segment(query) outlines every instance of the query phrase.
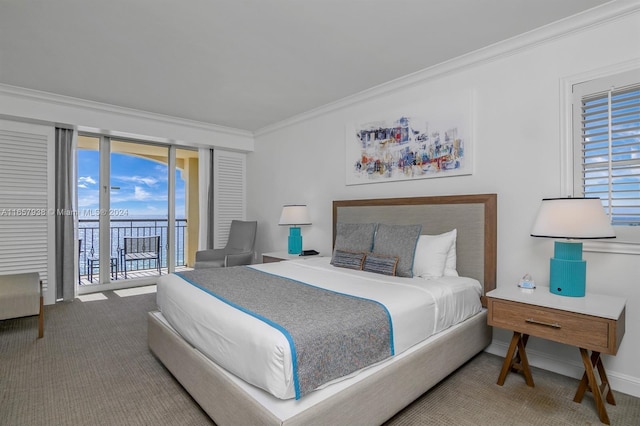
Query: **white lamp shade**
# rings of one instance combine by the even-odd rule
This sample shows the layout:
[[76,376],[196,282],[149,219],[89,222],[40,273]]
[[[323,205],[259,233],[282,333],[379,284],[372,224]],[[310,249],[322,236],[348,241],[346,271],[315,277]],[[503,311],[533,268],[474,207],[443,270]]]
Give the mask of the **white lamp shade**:
[[309,211],[306,205],[284,205],[279,222],[279,225],[310,225],[311,221]]
[[530,236],[539,237],[577,239],[588,239],[615,238],[615,232],[606,214],[599,198],[554,198],[550,199],[543,199]]

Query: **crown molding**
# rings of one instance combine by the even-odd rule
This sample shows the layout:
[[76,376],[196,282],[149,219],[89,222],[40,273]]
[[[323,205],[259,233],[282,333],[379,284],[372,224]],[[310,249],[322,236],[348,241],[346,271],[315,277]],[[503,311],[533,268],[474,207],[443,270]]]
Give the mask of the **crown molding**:
[[72,97],[10,85],[0,83],[0,95],[8,96],[42,103],[46,103],[59,106],[76,108],[129,117],[181,126],[205,131],[249,138],[253,138],[253,132],[241,129],[232,128],[208,123],[149,112],[141,110],[130,108]]
[[592,28],[640,11],[640,0],[614,0],[608,3],[505,40],[433,66],[379,85],[342,99],[257,130],[254,136],[262,136],[297,123],[304,121],[380,96],[404,89],[475,66],[491,62],[566,36]]

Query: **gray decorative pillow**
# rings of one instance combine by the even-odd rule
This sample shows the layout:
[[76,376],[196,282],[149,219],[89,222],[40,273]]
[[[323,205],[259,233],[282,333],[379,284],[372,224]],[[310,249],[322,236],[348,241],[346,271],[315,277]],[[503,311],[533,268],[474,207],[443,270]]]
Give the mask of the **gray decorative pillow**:
[[336,224],[336,237],[334,250],[339,250],[357,252],[371,252],[373,245],[374,236],[376,229],[376,223],[365,223],[361,224],[353,223],[339,223]]
[[396,275],[397,266],[399,260],[397,256],[385,256],[377,255],[372,253],[368,253],[364,259],[363,270],[365,271],[377,273],[391,276]]
[[361,252],[354,252],[339,250],[335,250],[334,254],[331,261],[331,264],[337,267],[349,268],[352,269],[361,270],[362,268],[365,257],[365,253]]
[[399,259],[396,271],[396,276],[407,277],[413,277],[413,265],[415,252],[417,244],[421,231],[422,225],[393,225],[379,224],[376,231],[373,252],[375,255],[397,256]]

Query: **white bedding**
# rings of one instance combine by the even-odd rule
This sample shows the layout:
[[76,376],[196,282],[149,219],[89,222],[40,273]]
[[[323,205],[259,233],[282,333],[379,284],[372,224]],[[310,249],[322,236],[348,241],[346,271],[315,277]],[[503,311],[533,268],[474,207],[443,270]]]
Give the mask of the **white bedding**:
[[[159,277],[157,301],[160,311],[171,326],[182,335],[184,339],[218,364],[243,380],[265,390],[281,400],[295,397],[292,361],[289,343],[284,335],[275,328],[220,301],[175,275],[167,275]],[[481,311],[480,297],[482,290],[479,281],[462,277],[445,277],[429,280],[414,278],[389,277],[377,274],[334,267],[329,264],[330,258],[325,257],[256,265],[250,267],[338,292],[375,300],[386,306],[392,318],[395,351],[396,355],[429,337]]]

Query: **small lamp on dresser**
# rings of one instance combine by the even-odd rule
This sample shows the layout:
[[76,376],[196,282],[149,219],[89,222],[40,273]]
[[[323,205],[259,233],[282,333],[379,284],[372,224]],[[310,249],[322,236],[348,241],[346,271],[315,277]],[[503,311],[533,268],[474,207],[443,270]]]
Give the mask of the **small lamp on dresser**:
[[300,225],[311,225],[310,215],[307,205],[284,205],[279,222],[279,225],[286,225],[290,226],[290,231],[288,239],[288,254],[300,254],[302,251],[302,239]]
[[583,198],[551,198],[543,199],[530,236],[560,239],[566,239],[566,241],[555,241],[554,256],[550,261],[550,279],[549,286],[550,292],[560,295],[574,297],[584,297],[586,290],[586,261],[582,260],[582,242],[572,240],[615,238],[614,230],[605,212],[600,199],[596,197],[587,197]]

